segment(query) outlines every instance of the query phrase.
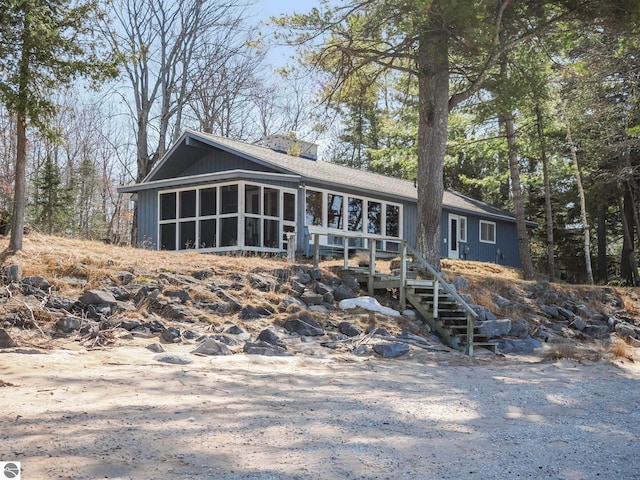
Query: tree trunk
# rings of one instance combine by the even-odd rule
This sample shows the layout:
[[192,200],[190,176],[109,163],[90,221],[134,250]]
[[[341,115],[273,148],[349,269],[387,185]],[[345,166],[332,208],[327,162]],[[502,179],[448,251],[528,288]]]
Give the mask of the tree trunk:
[[608,281],[607,243],[606,232],[606,222],[607,206],[605,198],[601,198],[598,207],[598,226],[597,230],[598,248],[598,282],[607,283]]
[[27,161],[26,144],[28,89],[30,70],[30,44],[28,34],[30,30],[30,15],[26,14],[24,20],[22,39],[22,49],[19,67],[18,98],[16,113],[16,155],[13,216],[11,222],[11,236],[8,250],[14,252],[21,250],[23,246],[24,229],[26,205],[26,165]]
[[640,284],[638,269],[637,263],[635,257],[634,240],[631,232],[629,219],[633,214],[629,204],[630,200],[628,189],[625,189],[624,204],[619,200],[619,207],[623,230],[623,246],[621,254],[621,277],[625,280],[628,285],[636,286]]
[[504,124],[508,147],[508,152],[512,194],[516,219],[516,223],[518,246],[524,280],[529,280],[533,279],[534,273],[530,250],[530,244],[526,224],[526,220],[524,210],[524,203],[520,178],[520,172],[516,147],[516,139],[514,119],[512,114],[500,115],[500,121]]
[[548,169],[548,160],[546,154],[546,146],[544,134],[543,119],[540,106],[537,102],[535,107],[537,122],[537,132],[540,144],[540,151],[543,170],[544,195],[545,199],[546,234],[547,240],[547,263],[549,280],[554,281],[556,277],[555,270],[555,264],[553,224],[553,215],[551,199],[551,190]]
[[26,208],[26,165],[27,161],[26,148],[26,134],[27,122],[24,113],[17,113],[17,149],[15,171],[14,204],[11,226],[11,236],[9,246],[9,251],[15,252],[21,250],[23,246],[25,212]]
[[581,222],[583,227],[584,237],[584,253],[586,268],[587,284],[593,284],[594,282],[591,263],[590,246],[590,229],[587,216],[585,195],[578,161],[576,153],[576,148],[574,144],[568,119],[564,113],[564,107],[562,107],[566,132],[566,136],[573,164],[580,205],[581,217]]
[[417,179],[418,209],[418,220],[416,244],[417,249],[436,270],[440,270],[440,228],[442,204],[444,190],[443,177],[443,168],[446,146],[448,126],[449,98],[448,33],[436,24],[430,26],[421,35],[419,46],[418,62],[419,110],[418,139],[418,175]]

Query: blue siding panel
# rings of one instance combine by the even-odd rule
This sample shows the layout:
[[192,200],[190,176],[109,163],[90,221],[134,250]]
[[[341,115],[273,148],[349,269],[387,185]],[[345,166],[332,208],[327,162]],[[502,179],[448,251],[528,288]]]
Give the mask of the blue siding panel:
[[[520,268],[520,259],[518,249],[516,223],[492,219],[488,220],[476,215],[466,215],[467,221],[467,243],[460,242],[459,249],[461,259],[495,263]],[[480,242],[480,220],[485,220],[494,223],[496,227],[496,244]],[[448,258],[448,225],[450,212],[443,210],[441,221],[441,258]]]
[[157,236],[158,232],[158,201],[157,190],[146,190],[138,193],[138,244],[145,247],[156,248],[158,240]]

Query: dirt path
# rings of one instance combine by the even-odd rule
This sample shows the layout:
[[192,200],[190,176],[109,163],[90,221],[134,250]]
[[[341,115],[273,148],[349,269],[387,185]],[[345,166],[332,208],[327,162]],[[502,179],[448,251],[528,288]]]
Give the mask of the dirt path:
[[154,362],[153,354],[142,348],[132,347],[82,353],[63,351],[42,355],[0,353],[2,415],[0,419],[0,461],[21,461],[24,479],[430,479],[552,478],[557,479],[640,479],[639,439],[640,435],[640,369],[631,363],[623,367],[601,364],[582,365],[565,360],[552,364],[494,360],[466,366],[427,356],[405,360],[364,360],[351,356],[320,359],[298,356],[285,359],[238,355],[230,357],[196,357],[190,365],[173,365]]

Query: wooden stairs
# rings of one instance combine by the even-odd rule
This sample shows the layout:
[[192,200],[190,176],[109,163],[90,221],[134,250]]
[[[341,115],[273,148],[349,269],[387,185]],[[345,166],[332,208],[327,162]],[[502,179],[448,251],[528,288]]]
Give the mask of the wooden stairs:
[[[496,353],[497,345],[489,341],[488,337],[480,334],[479,327],[475,325],[473,320],[476,315],[470,307],[446,290],[451,290],[450,286],[437,279],[404,279],[404,294],[407,302],[411,304],[422,316],[427,322],[432,330],[436,332],[444,343],[457,350],[463,351],[472,356],[475,347],[484,347]],[[402,289],[402,275],[373,273],[367,268],[346,268],[338,272],[341,277],[352,276],[360,283],[368,287],[370,295],[374,290],[385,289]]]
[[[341,235],[332,233],[333,236],[343,236],[346,244],[352,238],[358,239],[361,243],[368,246],[369,258],[368,267],[349,267],[349,248],[343,250],[344,268],[337,273],[341,276],[354,276],[359,283],[366,285],[371,297],[377,289],[397,289],[401,308],[406,308],[407,301],[423,316],[433,330],[452,348],[463,351],[472,357],[475,346],[482,346],[497,353],[497,345],[489,341],[487,337],[480,334],[479,327],[473,323],[477,314],[451,285],[447,283],[439,272],[435,269],[413,248],[408,245],[406,241],[394,237],[386,239],[400,244],[400,251],[394,254],[400,258],[399,273],[382,274],[375,269],[376,258],[380,255],[376,251],[376,244],[382,239],[378,237],[369,237],[358,234]],[[320,255],[320,233],[313,233],[314,255],[314,267],[318,266]]]

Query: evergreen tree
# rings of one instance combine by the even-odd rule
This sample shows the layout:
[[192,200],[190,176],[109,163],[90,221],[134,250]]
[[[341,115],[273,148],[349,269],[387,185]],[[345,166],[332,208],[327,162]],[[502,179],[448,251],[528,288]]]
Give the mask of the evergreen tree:
[[33,206],[34,210],[34,217],[35,225],[42,227],[49,234],[60,233],[65,230],[66,222],[73,205],[73,197],[71,189],[63,186],[62,178],[58,164],[48,155],[35,181],[35,189],[36,193]]

